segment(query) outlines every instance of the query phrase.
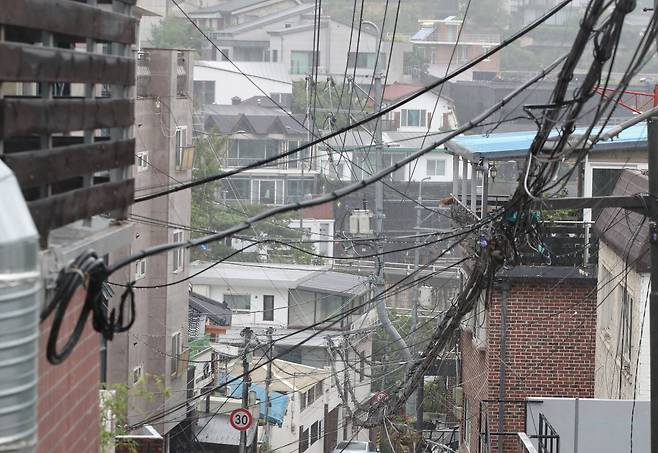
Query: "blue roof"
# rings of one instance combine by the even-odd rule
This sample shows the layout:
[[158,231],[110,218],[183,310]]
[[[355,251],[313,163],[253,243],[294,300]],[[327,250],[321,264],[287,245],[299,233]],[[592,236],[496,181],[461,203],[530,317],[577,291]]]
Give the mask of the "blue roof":
[[[271,396],[270,400],[271,404],[268,416],[268,422],[271,424],[277,424],[280,428],[283,423],[289,399],[288,395],[280,393],[275,391],[271,391]],[[267,399],[267,395],[264,386],[252,383],[249,387],[250,391],[254,391],[259,401],[259,418],[265,418],[265,407]],[[242,393],[242,379],[239,378],[227,385],[227,396],[240,398]],[[220,384],[235,379],[232,375],[220,375]]]
[[[464,153],[480,157],[505,159],[503,158],[525,157],[536,134],[536,131],[525,131],[521,132],[512,132],[494,133],[487,135],[461,135],[451,140],[447,145],[448,149],[458,154]],[[647,143],[647,127],[645,122],[641,122],[624,130],[613,140],[599,142],[594,146],[594,150],[625,149],[646,147]],[[574,134],[584,134],[588,128],[577,128]],[[550,136],[557,137],[557,130]],[[605,127],[604,131],[609,131],[612,127]]]
[[428,37],[434,32],[435,28],[431,27],[426,27],[422,28],[418,31],[412,36],[411,40],[424,40]]

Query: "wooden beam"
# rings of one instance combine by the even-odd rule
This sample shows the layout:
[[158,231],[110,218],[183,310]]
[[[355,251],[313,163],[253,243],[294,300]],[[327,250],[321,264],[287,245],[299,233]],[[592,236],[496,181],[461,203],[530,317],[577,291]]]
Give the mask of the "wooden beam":
[[130,127],[134,122],[134,105],[132,100],[122,99],[93,99],[75,98],[61,99],[9,98],[0,99],[0,139],[35,134],[43,135],[52,133],[103,128]]
[[130,166],[134,163],[135,157],[134,151],[135,145],[135,139],[128,139],[119,141],[74,145],[35,151],[13,153],[4,155],[3,159],[7,165],[14,173],[20,185],[24,188],[53,183],[71,177],[89,175],[99,171]]
[[101,83],[124,85],[133,85],[135,80],[135,59],[82,52],[66,49],[52,48],[16,43],[5,42],[0,44],[0,81],[31,82],[35,81],[54,82]]
[[60,34],[105,41],[116,42],[124,44],[134,44],[136,37],[136,19],[128,16],[78,2],[69,0],[21,0],[19,1],[5,1],[0,10],[0,24],[24,27]]
[[115,210],[125,208],[132,203],[134,196],[134,179],[128,179],[120,181],[104,183],[87,188],[78,189],[29,202],[28,206],[36,226],[41,236],[45,236],[48,231],[68,224],[72,222]]

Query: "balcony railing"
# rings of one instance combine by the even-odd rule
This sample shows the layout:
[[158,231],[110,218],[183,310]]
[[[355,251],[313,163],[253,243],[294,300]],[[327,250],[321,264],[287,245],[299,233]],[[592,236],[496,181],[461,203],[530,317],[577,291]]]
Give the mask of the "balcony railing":
[[[114,218],[123,218],[134,197],[134,182],[129,177],[128,168],[135,161],[134,142],[128,130],[134,123],[134,104],[130,94],[135,81],[135,63],[131,47],[136,42],[136,20],[131,16],[132,2],[113,0],[103,7],[72,1],[48,2],[41,0],[24,0],[11,5],[11,14],[0,13],[0,79],[4,92],[0,94],[0,156],[13,171],[22,189],[44,245],[50,230],[103,213],[111,213]],[[101,52],[104,43],[109,43],[110,54]],[[102,87],[113,87],[102,94],[110,97],[99,97]],[[67,48],[60,47],[65,35]]]

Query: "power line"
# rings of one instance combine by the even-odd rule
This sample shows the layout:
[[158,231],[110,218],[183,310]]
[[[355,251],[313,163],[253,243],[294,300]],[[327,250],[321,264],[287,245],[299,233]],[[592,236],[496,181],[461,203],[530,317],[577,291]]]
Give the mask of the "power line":
[[233,170],[229,170],[222,173],[204,178],[160,192],[135,198],[135,203],[146,201],[161,196],[231,176],[253,168],[257,168],[318,144],[330,138],[338,136],[342,133],[365,124],[396,109],[427,92],[454,78],[503,49],[533,30],[552,17],[573,0],[564,0],[549,11],[513,35],[476,58],[458,68],[449,75],[434,82],[396,102],[352,124],[302,145],[294,149],[253,163]]

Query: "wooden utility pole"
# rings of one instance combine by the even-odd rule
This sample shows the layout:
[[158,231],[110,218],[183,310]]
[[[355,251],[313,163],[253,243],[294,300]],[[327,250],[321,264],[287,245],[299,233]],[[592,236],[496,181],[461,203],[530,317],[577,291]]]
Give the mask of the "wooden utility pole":
[[[249,327],[245,327],[241,332],[243,339],[242,366],[243,364],[242,393],[242,407],[248,410],[249,402],[249,389],[251,380],[249,374],[249,349],[253,332]],[[247,435],[247,430],[242,430],[240,434],[239,453],[246,453]]]
[[272,346],[273,342],[272,337],[274,328],[268,327],[266,331],[267,341],[267,352],[266,357],[267,361],[267,372],[265,384],[266,394],[265,417],[265,442],[269,444],[270,440],[270,426],[269,419],[271,404],[271,399],[270,388],[272,381]]

